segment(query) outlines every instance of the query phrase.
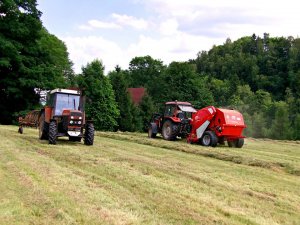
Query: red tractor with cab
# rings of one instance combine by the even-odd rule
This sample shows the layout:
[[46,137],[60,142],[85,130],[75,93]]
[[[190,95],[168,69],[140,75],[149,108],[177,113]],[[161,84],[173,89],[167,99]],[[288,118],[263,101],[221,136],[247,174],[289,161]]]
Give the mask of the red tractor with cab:
[[38,120],[39,132],[39,138],[43,140],[48,140],[50,144],[54,144],[55,146],[58,137],[69,137],[69,141],[76,141],[80,142],[83,137],[85,145],[93,145],[94,139],[94,127],[93,122],[86,119],[84,108],[84,98],[79,90],[61,89],[54,89],[48,94],[47,99],[47,103],[45,107],[40,111]]
[[188,136],[191,129],[190,121],[193,113],[197,112],[193,107],[191,103],[187,102],[174,101],[170,102],[165,102],[165,109],[163,115],[156,113],[152,116],[152,119],[149,125],[148,132],[148,137],[152,138],[156,137],[157,133],[161,133],[165,140],[173,140],[177,137],[184,137]]

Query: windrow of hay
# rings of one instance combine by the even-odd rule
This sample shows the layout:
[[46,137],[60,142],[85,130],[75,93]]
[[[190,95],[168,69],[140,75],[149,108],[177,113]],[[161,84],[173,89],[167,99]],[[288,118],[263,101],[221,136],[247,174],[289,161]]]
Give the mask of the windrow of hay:
[[[294,168],[294,166],[287,163],[278,162],[274,161],[267,161],[252,157],[237,155],[233,152],[231,152],[229,147],[220,145],[222,146],[215,148],[205,147],[198,145],[192,145],[184,142],[184,140],[178,140],[173,142],[162,140],[162,138],[151,139],[142,134],[125,132],[119,132],[115,133],[111,132],[97,132],[96,135],[113,139],[129,141],[137,143],[166,149],[170,150],[174,150],[207,157],[214,158],[220,160],[232,162],[238,164],[263,168],[270,169],[281,172],[285,172],[293,175],[300,176],[300,168]],[[244,151],[241,148],[240,151]]]

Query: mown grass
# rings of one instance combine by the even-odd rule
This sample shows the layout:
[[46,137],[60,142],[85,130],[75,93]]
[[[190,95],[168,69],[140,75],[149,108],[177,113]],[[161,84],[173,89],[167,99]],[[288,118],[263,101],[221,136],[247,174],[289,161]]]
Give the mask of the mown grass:
[[300,179],[299,175],[300,157],[300,145],[296,142],[284,142],[247,139],[243,149],[234,149],[225,147],[209,148],[188,144],[183,141],[169,142],[160,139],[148,139],[145,134],[97,132],[94,146],[89,147],[82,144],[60,140],[56,146],[48,145],[46,141],[40,141],[37,137],[37,129],[25,129],[23,135],[18,134],[16,126],[0,126],[0,224],[300,224]]

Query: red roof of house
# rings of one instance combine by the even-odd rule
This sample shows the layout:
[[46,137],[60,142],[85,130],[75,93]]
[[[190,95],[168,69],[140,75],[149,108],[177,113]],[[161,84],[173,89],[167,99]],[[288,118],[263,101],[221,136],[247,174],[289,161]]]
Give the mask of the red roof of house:
[[138,105],[141,101],[145,94],[145,88],[129,88],[127,89],[129,93],[134,104]]

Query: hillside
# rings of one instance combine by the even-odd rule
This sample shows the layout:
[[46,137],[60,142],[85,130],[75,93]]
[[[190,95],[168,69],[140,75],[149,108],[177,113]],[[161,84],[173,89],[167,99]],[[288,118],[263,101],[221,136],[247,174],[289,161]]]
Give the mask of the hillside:
[[62,140],[55,146],[39,140],[37,130],[26,128],[23,135],[17,134],[17,126],[0,126],[0,224],[300,224],[300,143],[252,139],[246,139],[245,146],[241,149],[231,149],[227,147],[207,148],[196,145],[189,145],[183,141],[169,142],[159,139],[147,139],[146,134],[128,133],[111,133],[97,132],[94,146],[88,147],[80,143],[74,143]]

